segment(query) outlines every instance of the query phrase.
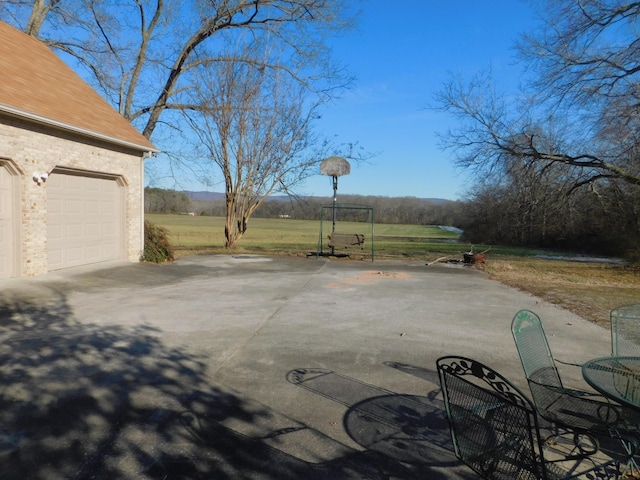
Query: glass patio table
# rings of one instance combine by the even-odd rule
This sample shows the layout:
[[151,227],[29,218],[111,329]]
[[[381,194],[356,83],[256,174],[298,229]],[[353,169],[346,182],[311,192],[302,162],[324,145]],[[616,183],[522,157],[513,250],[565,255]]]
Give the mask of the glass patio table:
[[624,406],[640,411],[640,357],[634,356],[610,356],[592,359],[584,363],[582,367],[582,375],[587,383],[604,396],[619,403]]
[[[640,357],[634,356],[610,356],[592,359],[584,363],[582,367],[582,374],[585,381],[597,391],[607,398],[615,401],[623,407],[626,407],[637,415],[640,411]],[[628,455],[622,478],[632,477],[637,479],[640,474],[640,467],[634,457],[638,450],[638,439],[634,434],[628,439],[624,434],[619,438]]]

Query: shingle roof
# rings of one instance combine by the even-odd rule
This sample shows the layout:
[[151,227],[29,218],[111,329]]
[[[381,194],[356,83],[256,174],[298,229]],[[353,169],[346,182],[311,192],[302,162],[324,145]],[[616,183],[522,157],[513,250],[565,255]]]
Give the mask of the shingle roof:
[[4,22],[0,22],[0,111],[92,137],[100,138],[110,142],[129,146],[142,151],[157,151],[153,144],[137,130],[42,42],[19,31]]

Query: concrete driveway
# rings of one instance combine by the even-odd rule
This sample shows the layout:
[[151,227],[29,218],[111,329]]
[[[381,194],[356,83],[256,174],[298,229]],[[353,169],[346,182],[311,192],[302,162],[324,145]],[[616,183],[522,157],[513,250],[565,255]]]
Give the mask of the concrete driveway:
[[[478,476],[455,460],[435,372],[435,359],[446,354],[464,354],[490,365],[521,386],[527,388],[510,332],[511,317],[521,308],[534,309],[542,318],[555,354],[565,360],[578,362],[610,352],[609,332],[531,295],[503,286],[479,271],[464,266],[407,261],[362,261],[222,255],[183,258],[171,265],[113,263],[56,272],[37,278],[0,281],[0,420],[0,479],[396,479],[474,479]],[[578,370],[562,370],[565,381],[584,387]]]

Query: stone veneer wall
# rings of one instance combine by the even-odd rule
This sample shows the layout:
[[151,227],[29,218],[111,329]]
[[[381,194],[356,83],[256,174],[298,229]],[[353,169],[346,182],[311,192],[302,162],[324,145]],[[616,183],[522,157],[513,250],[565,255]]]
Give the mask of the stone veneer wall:
[[124,258],[130,261],[138,261],[143,249],[143,152],[130,150],[49,128],[25,123],[16,118],[4,117],[0,119],[0,160],[11,165],[20,178],[15,183],[17,190],[13,200],[20,206],[13,211],[21,216],[17,238],[16,252],[21,258],[15,276],[33,276],[48,272],[47,257],[47,205],[46,182],[39,185],[32,179],[34,172],[50,173],[55,167],[86,171],[88,175],[99,173],[117,177],[120,184],[124,184],[125,209]]

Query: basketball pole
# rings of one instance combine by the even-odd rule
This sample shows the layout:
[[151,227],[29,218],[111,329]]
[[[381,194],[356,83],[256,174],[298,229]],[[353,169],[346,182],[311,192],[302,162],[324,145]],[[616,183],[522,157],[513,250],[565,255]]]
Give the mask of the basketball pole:
[[[350,165],[348,161],[341,157],[333,156],[323,160],[320,165],[320,173],[332,177],[333,193],[332,224],[332,235],[336,234],[335,233],[337,218],[336,220],[337,210],[336,208],[337,204],[337,196],[338,176],[347,175],[350,173]],[[331,244],[331,255],[335,257],[335,246]]]
[[[337,215],[336,205],[337,201],[337,197],[338,177],[335,175],[332,176],[333,182],[333,197],[332,220],[332,234],[335,234]],[[335,257],[335,247],[333,244],[331,247],[331,255]]]

